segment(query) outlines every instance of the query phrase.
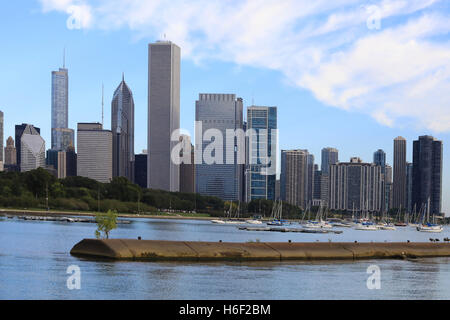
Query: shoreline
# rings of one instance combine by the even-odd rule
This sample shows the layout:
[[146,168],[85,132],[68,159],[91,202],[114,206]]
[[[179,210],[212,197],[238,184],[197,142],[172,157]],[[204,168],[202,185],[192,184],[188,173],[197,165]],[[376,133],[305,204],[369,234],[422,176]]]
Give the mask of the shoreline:
[[[82,212],[62,211],[64,210],[58,211],[32,210],[26,209],[8,209],[2,208],[0,211],[0,215],[10,215],[19,216],[23,215],[38,216],[86,216],[95,217],[96,213],[94,212]],[[171,215],[163,214],[165,215],[134,214],[118,213],[118,218],[140,218],[155,219],[194,220],[204,220],[208,221],[217,219],[221,219],[221,217],[209,217],[193,216]]]

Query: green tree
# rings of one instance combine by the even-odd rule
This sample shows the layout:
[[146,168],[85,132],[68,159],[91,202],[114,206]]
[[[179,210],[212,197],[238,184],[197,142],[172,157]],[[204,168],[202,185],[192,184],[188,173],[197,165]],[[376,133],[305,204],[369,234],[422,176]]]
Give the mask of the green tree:
[[97,229],[95,233],[97,239],[104,238],[108,239],[110,231],[116,228],[117,226],[117,218],[118,214],[117,211],[113,210],[108,210],[106,213],[102,212],[98,212],[96,215]]

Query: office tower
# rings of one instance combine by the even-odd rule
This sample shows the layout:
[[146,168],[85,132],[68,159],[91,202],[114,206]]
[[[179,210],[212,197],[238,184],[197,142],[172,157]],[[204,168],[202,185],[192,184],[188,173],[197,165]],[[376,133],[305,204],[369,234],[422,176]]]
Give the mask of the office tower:
[[47,155],[46,162],[47,168],[51,167],[55,170],[57,178],[62,179],[68,177],[77,175],[77,164],[76,166],[77,156],[74,147],[68,147],[67,151],[60,151],[53,149],[47,150]]
[[52,87],[51,110],[51,148],[54,150],[66,150],[67,146],[73,145],[74,131],[72,130],[59,130],[68,128],[68,70],[64,67],[59,69],[59,71],[52,71]]
[[351,211],[354,209],[358,211],[371,212],[380,212],[382,207],[382,202],[384,198],[382,188],[381,171],[381,167],[372,163],[364,163],[358,158],[352,158],[350,162],[341,163],[335,164],[330,166],[330,192],[329,208],[336,210],[344,210]]
[[180,135],[180,141],[183,145],[183,150],[180,154],[180,156],[183,160],[183,152],[190,150],[190,155],[188,163],[182,162],[180,165],[180,192],[191,193],[195,193],[195,171],[194,154],[195,156],[193,145],[192,147],[190,136],[186,135]]
[[412,196],[413,176],[413,164],[407,161],[406,170],[406,212],[411,213],[413,208],[412,203]]
[[329,198],[329,170],[330,166],[339,162],[338,155],[338,150],[334,148],[328,147],[322,149],[321,154],[321,196],[320,198],[321,202],[324,206],[328,206]]
[[[20,125],[16,125],[15,128],[15,138],[16,154],[17,166],[18,171],[22,171],[20,170],[21,164],[21,138],[23,134],[27,127],[27,126],[31,126],[39,135],[40,133],[40,128],[35,127],[31,125],[26,124],[22,124]],[[28,131],[31,131],[30,127]]]
[[306,200],[308,203],[312,203],[314,190],[314,155],[310,154],[309,153],[307,157],[307,161],[308,169],[307,167],[308,172],[307,181],[307,195]]
[[290,204],[304,208],[306,207],[308,200],[307,198],[308,194],[308,176],[309,172],[308,167],[308,157],[309,155],[307,150],[281,150],[281,170],[280,181],[281,199]]
[[329,169],[330,165],[338,163],[338,150],[334,148],[326,147],[328,148],[323,148],[321,154],[321,170],[323,175],[328,175],[329,173]]
[[0,163],[4,164],[5,160],[4,159],[3,153],[4,147],[3,148],[4,134],[4,114],[1,110],[0,113]]
[[167,40],[149,44],[148,81],[148,187],[154,189],[160,189],[170,191],[179,191],[179,166],[174,163],[171,159],[171,151],[178,141],[171,141],[171,134],[180,127],[180,48]]
[[373,160],[374,164],[378,165],[382,167],[382,172],[384,175],[384,171],[386,164],[386,153],[381,149],[379,149],[375,152],[374,153]]
[[17,163],[17,158],[16,149],[14,146],[14,139],[10,136],[7,140],[7,146],[5,147],[4,160],[4,164],[7,165],[16,165]]
[[111,105],[111,129],[113,133],[113,176],[118,177],[120,176],[125,177],[130,181],[134,181],[134,163],[135,159],[134,154],[134,104],[133,95],[122,75],[122,80],[114,93]]
[[427,213],[433,215],[441,213],[442,201],[442,175],[443,153],[443,146],[442,141],[438,140],[431,136],[421,136],[413,142],[413,167],[412,190],[412,206],[416,205],[418,211],[423,205],[426,209]]
[[402,137],[398,137],[394,139],[394,155],[393,178],[393,208],[406,208],[406,140]]
[[53,128],[52,131],[52,135],[54,138],[55,145],[53,149],[53,150],[62,151],[66,151],[69,147],[74,146],[74,138],[75,134],[73,129],[65,128]]
[[314,182],[313,199],[318,200],[320,200],[321,190],[321,172],[319,169],[319,168],[318,164],[314,164]]
[[148,163],[147,159],[147,155],[146,151],[141,154],[139,154],[135,155],[135,178],[134,182],[142,188],[147,188],[147,167]]
[[[196,102],[196,133],[195,150],[196,154],[195,167],[195,176],[196,192],[205,195],[215,196],[225,200],[242,201],[243,190],[245,153],[245,134],[243,130],[243,102],[241,98],[236,98],[235,94],[200,94],[199,98]],[[233,133],[241,133],[241,139],[237,138],[233,136],[227,139],[227,131]],[[217,143],[217,150],[211,151],[210,145],[216,145],[212,140],[216,142],[222,140],[222,146]],[[215,133],[217,137],[214,136],[208,137],[208,133]]]
[[385,170],[384,178],[386,190],[385,188],[386,195],[385,198],[385,203],[384,210],[389,211],[393,206],[393,167],[387,164],[386,163]]
[[20,166],[20,171],[24,172],[36,169],[40,167],[45,167],[45,141],[40,135],[36,128],[33,127],[33,125],[26,125],[20,137],[20,157],[21,161]]
[[[277,107],[257,106],[252,106],[247,108],[247,152],[247,164],[245,172],[246,178],[246,202],[260,199],[275,200],[276,169],[277,143]],[[280,191],[281,189],[281,180],[280,182]]]
[[98,123],[78,123],[77,138],[77,148],[78,152],[77,157],[77,175],[90,178],[98,181],[104,183],[110,182],[112,178],[112,132],[109,130],[103,130],[102,124]]

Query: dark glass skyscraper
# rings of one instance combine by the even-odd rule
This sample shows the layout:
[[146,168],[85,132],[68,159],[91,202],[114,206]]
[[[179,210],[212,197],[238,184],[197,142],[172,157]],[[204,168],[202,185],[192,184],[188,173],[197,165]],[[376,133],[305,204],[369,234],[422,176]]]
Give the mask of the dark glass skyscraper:
[[375,153],[374,151],[374,157],[373,161],[375,165],[378,165],[382,167],[382,173],[384,174],[386,163],[386,154],[382,149],[378,149]]
[[412,206],[416,205],[417,210],[429,203],[429,214],[438,214],[441,212],[442,200],[442,174],[443,152],[443,146],[442,142],[430,136],[420,136],[419,139],[413,142],[413,170],[412,193]]
[[406,139],[402,137],[398,137],[394,139],[394,156],[393,179],[393,208],[406,208],[406,202],[407,198],[406,193],[407,189],[406,182]]
[[129,181],[134,181],[134,163],[135,159],[134,150],[134,105],[133,94],[122,76],[122,80],[114,93],[111,105],[111,129],[113,133],[113,177],[126,177]]

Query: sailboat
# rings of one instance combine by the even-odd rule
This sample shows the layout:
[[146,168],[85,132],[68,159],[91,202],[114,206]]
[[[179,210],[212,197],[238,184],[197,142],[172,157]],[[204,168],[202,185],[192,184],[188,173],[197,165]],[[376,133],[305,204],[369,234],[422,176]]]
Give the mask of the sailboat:
[[323,204],[320,204],[316,217],[317,218],[313,221],[309,221],[303,226],[306,228],[332,228],[333,226],[327,222],[323,220],[323,213],[324,209],[322,205]]
[[272,208],[272,212],[271,216],[273,220],[267,223],[267,225],[280,226],[284,225],[284,221],[281,219],[282,215],[282,204],[281,200],[279,201],[275,201],[273,206]]
[[[360,221],[356,224],[355,229],[355,230],[370,231],[377,231],[378,229],[376,225],[374,225],[374,223],[369,220],[369,214],[365,207],[364,203],[363,202],[363,207],[361,211],[361,217]],[[367,207],[367,202],[366,205]]]
[[[400,208],[398,210],[397,218],[398,222],[397,222],[393,225],[400,227],[406,227],[407,225],[408,224],[404,222],[400,222],[401,212],[402,207],[400,203]],[[406,213],[405,214],[406,216]]]
[[[430,205],[430,198],[428,198],[428,202],[426,208],[427,216],[426,223],[424,222],[425,218],[425,210],[424,210],[422,218],[422,224],[417,227],[417,231],[424,232],[426,232],[439,233],[443,231],[443,227],[434,223],[430,223],[429,221]],[[433,216],[433,221],[434,219],[434,214]]]
[[395,226],[391,223],[386,222],[385,219],[385,212],[383,212],[381,220],[381,222],[376,225],[377,228],[381,230],[396,230]]
[[[235,224],[233,225],[239,224],[243,224],[243,221],[237,220],[233,220],[232,217],[232,210],[233,212],[232,206],[233,202],[231,200],[230,204],[230,208],[227,213],[227,218],[221,219],[217,219],[211,220],[212,223],[221,224]],[[239,215],[239,208],[237,214]]]

